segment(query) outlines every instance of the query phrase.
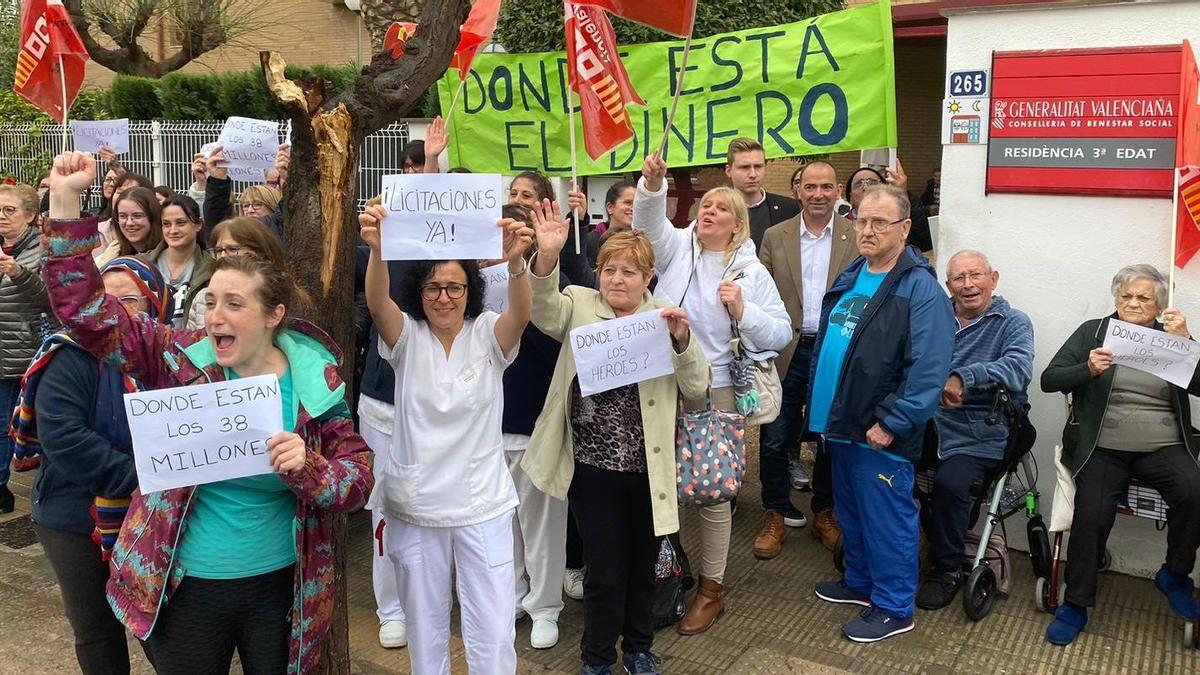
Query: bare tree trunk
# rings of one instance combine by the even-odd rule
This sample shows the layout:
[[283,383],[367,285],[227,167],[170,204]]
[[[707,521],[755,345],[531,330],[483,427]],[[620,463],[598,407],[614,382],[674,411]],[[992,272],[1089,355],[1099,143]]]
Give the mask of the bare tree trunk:
[[[354,369],[355,324],[353,294],[355,250],[358,243],[356,204],[360,147],[366,136],[403,117],[444,72],[459,38],[459,27],[467,14],[468,0],[426,1],[417,35],[407,43],[404,56],[394,60],[388,52],[377,52],[350,90],[334,98],[327,98],[328,83],[307,73],[295,82],[284,77],[284,60],[272,51],[259,54],[268,89],[293,120],[290,168],[282,202],[285,219],[285,247],[291,270],[312,301],[307,316],[332,335],[343,351],[342,378],[351,383]],[[349,674],[350,667],[345,575],[346,518],[337,517],[333,533],[338,593],[328,639],[324,643],[319,673]],[[363,0],[364,10],[370,4],[376,17],[383,16],[381,0]],[[385,32],[389,22],[377,21]]]

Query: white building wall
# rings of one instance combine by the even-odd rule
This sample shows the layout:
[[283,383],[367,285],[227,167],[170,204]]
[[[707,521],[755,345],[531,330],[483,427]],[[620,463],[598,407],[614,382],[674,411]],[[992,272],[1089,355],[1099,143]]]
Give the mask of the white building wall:
[[[941,275],[952,252],[966,247],[984,250],[1001,274],[998,292],[1030,315],[1036,330],[1036,363],[1031,394],[1032,418],[1040,434],[1035,453],[1041,468],[1042,509],[1049,513],[1054,484],[1053,449],[1060,438],[1065,416],[1062,396],[1042,394],[1037,382],[1048,361],[1081,321],[1110,314],[1114,308],[1109,288],[1112,276],[1123,265],[1146,262],[1168,271],[1171,235],[1171,200],[1157,199],[997,194],[985,196],[986,145],[943,147],[941,219],[937,242]],[[949,16],[946,70],[990,68],[992,51],[1100,47],[1180,43],[1184,38],[1200,44],[1200,2],[1138,2],[1125,4],[960,13]],[[1116,570],[1151,576],[1163,562],[1165,533],[1155,531],[1152,521],[1120,516],[1109,542]],[[1176,276],[1176,305],[1189,317],[1193,333],[1200,334],[1200,255]],[[1009,529],[1014,544],[1024,547],[1024,528],[1016,518]]]

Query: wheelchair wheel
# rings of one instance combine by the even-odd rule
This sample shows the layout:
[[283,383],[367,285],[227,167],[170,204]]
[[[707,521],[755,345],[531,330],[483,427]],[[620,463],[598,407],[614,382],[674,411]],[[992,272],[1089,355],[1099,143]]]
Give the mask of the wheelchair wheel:
[[968,618],[974,621],[979,621],[988,615],[992,608],[996,593],[996,580],[994,574],[989,566],[981,564],[971,571],[963,590],[963,609]]
[[1051,612],[1050,603],[1050,584],[1048,579],[1044,577],[1038,577],[1035,584],[1035,605],[1039,611],[1046,613]]
[[839,538],[835,544],[833,551],[833,559],[835,566],[839,573],[844,573],[846,570],[844,548],[844,543],[842,538]]
[[1048,532],[1040,516],[1036,516],[1027,522],[1027,537],[1030,549],[1030,557],[1035,574],[1040,578],[1048,578],[1050,573],[1051,555],[1052,555]]

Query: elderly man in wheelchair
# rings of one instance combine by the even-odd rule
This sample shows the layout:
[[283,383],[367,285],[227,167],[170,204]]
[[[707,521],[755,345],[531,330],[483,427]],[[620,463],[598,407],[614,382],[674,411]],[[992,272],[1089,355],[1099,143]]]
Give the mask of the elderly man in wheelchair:
[[928,610],[940,609],[951,602],[963,584],[964,537],[971,524],[968,519],[972,509],[971,487],[1002,462],[1009,434],[1007,419],[993,415],[994,394],[982,390],[988,385],[1000,385],[1008,391],[1016,405],[1024,406],[1035,354],[1033,328],[1028,316],[994,293],[999,276],[981,251],[963,250],[952,256],[948,263],[946,285],[951,295],[958,325],[952,364],[935,419],[939,438],[938,459],[928,516],[925,522],[932,572],[919,587],[916,606]]
[[1132,265],[1119,270],[1111,284],[1116,314],[1083,322],[1064,343],[1041,376],[1041,389],[1047,393],[1060,392],[1071,397],[1071,407],[1063,434],[1062,463],[1075,479],[1074,517],[1068,547],[1065,602],[1059,606],[1045,636],[1055,645],[1070,645],[1087,624],[1089,606],[1094,605],[1100,561],[1115,518],[1117,504],[1133,480],[1158,491],[1169,508],[1166,560],[1155,577],[1155,587],[1165,595],[1173,612],[1189,623],[1200,617],[1191,575],[1200,543],[1200,467],[1195,460],[1200,449],[1200,438],[1191,423],[1188,395],[1200,395],[1200,370],[1194,372],[1186,389],[1151,374],[1114,362],[1114,353],[1103,346],[1110,320],[1117,319],[1190,340],[1186,318],[1178,309],[1168,308],[1168,281],[1160,271],[1149,265]]

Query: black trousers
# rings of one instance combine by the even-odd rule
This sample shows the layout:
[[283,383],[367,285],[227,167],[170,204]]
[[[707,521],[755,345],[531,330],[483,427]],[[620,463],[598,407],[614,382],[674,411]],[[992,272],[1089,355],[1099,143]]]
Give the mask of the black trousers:
[[996,466],[1000,460],[978,458],[965,455],[954,455],[939,463],[934,479],[930,512],[926,525],[930,546],[929,558],[936,572],[954,572],[961,568],[964,556],[964,534],[973,525],[969,521],[972,502],[969,490],[972,484],[982,478],[986,471]]
[[[582,663],[593,666],[613,665],[616,661],[616,644],[618,637],[622,638],[622,651],[627,654],[650,651],[653,639],[653,605],[655,590],[655,564],[660,544],[654,533],[649,485],[647,474],[617,472],[597,468],[577,462],[569,493],[582,540],[587,568],[584,584],[584,605],[585,623],[581,646]],[[670,494],[673,509],[675,495]]]
[[131,671],[126,629],[116,618],[106,600],[105,588],[109,575],[109,565],[102,560],[99,548],[88,535],[35,525],[34,529],[58,581],[66,615],[74,634],[76,658],[83,675],[127,675]]
[[294,566],[289,566],[274,572],[240,579],[220,580],[185,577],[163,610],[148,640],[159,675],[213,675],[229,673],[234,649],[239,654],[244,673],[248,675],[276,675],[287,672],[290,642]]
[[1168,506],[1167,519],[1168,524],[1166,565],[1174,573],[1188,575],[1193,569],[1200,540],[1200,467],[1182,445],[1174,445],[1147,454],[1097,448],[1077,475],[1073,522],[1068,547],[1066,601],[1082,607],[1094,606],[1099,565],[1116,516],[1115,509],[1120,498],[1126,493],[1131,479],[1135,479],[1159,492]]
[[580,537],[573,506],[568,501],[568,513],[566,547],[566,568],[576,570],[583,569],[585,565],[583,550],[583,545]]

